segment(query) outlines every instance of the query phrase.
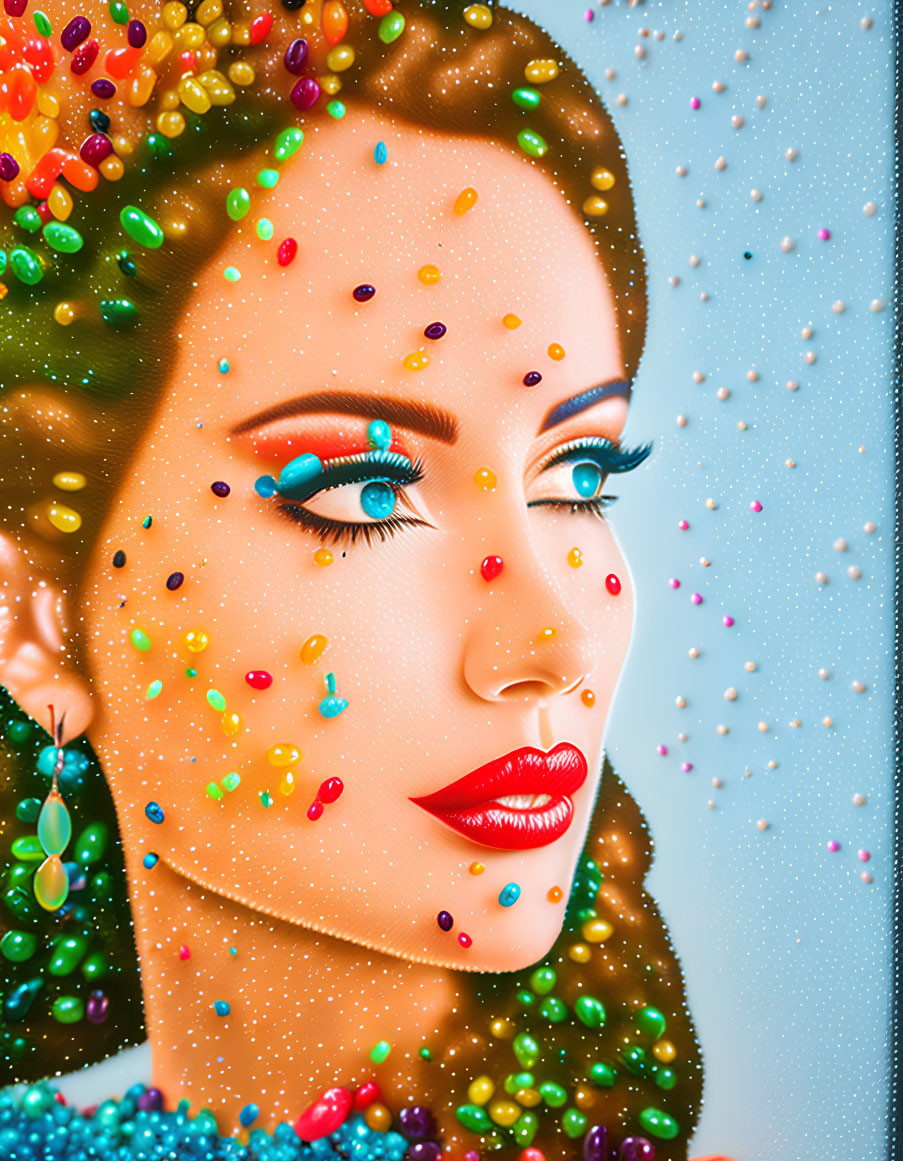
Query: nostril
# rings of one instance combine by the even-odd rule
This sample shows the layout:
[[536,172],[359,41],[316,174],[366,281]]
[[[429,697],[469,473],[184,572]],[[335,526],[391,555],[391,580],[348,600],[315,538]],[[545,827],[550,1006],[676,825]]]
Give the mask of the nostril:
[[559,691],[554,684],[542,681],[534,680],[523,680],[510,683],[499,690],[497,695],[499,699],[514,701],[534,701],[538,699],[546,698],[551,694]]

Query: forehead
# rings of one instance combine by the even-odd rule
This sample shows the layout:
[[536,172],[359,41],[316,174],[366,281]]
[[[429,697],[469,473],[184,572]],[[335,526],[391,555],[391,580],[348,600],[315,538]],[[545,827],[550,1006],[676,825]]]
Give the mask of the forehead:
[[[183,334],[194,360],[209,367],[225,356],[236,371],[254,368],[246,383],[238,373],[231,379],[243,407],[253,409],[306,390],[340,385],[402,392],[410,398],[435,398],[438,388],[451,401],[463,364],[492,378],[507,377],[523,392],[522,375],[537,369],[564,389],[580,390],[622,371],[612,296],[592,238],[551,179],[526,159],[489,140],[442,134],[351,106],[342,122],[326,122],[308,132],[302,149],[281,168],[279,183],[270,191],[248,184],[252,207],[241,223],[231,225],[222,249],[201,274]],[[288,267],[280,267],[276,258],[279,243],[289,237],[297,242],[298,254]],[[405,355],[425,351],[431,364],[416,374],[404,368]],[[477,191],[477,201],[466,213],[455,213],[455,200],[466,187]],[[352,292],[361,283],[375,286],[376,293],[367,303],[355,303]],[[448,328],[440,343],[424,337],[425,329],[437,321]],[[262,242],[257,231],[261,218],[272,224],[272,239]],[[556,344],[566,351],[565,360],[550,361],[548,349]],[[388,160],[377,165],[373,150],[383,143]],[[514,314],[521,324],[512,328],[501,320]],[[236,282],[225,278],[229,266],[241,275]]]

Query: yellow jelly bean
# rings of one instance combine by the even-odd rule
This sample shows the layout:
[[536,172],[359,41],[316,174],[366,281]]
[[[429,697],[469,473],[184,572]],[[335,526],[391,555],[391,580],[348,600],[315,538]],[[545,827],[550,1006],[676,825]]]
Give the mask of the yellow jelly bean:
[[390,1127],[392,1123],[392,1115],[387,1107],[381,1103],[375,1102],[367,1107],[364,1114],[364,1118],[366,1123],[371,1130],[381,1132],[386,1132]]
[[663,1063],[669,1063],[675,1059],[676,1055],[676,1049],[672,1042],[665,1040],[660,1040],[652,1047],[652,1052],[659,1061]]
[[577,547],[573,547],[567,554],[567,559],[570,566],[575,569],[581,567],[583,563],[581,549]]
[[605,920],[597,918],[584,923],[581,932],[584,940],[589,943],[602,943],[610,937],[614,930],[613,926]]
[[232,28],[232,45],[245,46],[250,45],[250,22],[246,21],[234,21]]
[[569,958],[578,963],[588,963],[591,957],[591,949],[587,944],[579,943],[571,946],[568,950]]
[[280,794],[287,797],[293,793],[296,787],[294,775],[290,770],[283,777],[280,783],[279,790]]
[[498,1018],[491,1021],[490,1026],[490,1031],[493,1036],[499,1039],[509,1039],[513,1037],[515,1030],[515,1026],[510,1020],[503,1018]]
[[179,81],[178,92],[182,103],[191,111],[198,114],[203,114],[210,109],[212,103],[210,97],[203,86],[191,76],[185,76]]
[[315,551],[313,555],[314,564],[320,567],[328,567],[333,563],[334,559],[332,552],[324,548],[320,548]]
[[[220,17],[207,28],[207,40],[210,46],[217,48],[224,48],[231,42],[232,36],[232,27],[228,20],[224,17]],[[249,68],[252,66],[245,66]]]
[[53,314],[54,319],[59,325],[66,326],[70,325],[74,320],[76,316],[76,312],[71,303],[63,301],[57,304],[54,309]]
[[342,89],[343,85],[341,77],[333,73],[328,73],[319,79],[320,86],[322,91],[331,96],[335,95]]
[[355,57],[355,52],[352,46],[347,44],[342,44],[334,46],[327,54],[326,59],[327,67],[333,72],[338,73],[346,70],[354,63]]
[[301,749],[292,743],[278,743],[270,746],[266,751],[267,761],[273,766],[279,768],[296,765],[303,757]]
[[483,490],[488,491],[494,491],[497,485],[497,478],[495,473],[491,469],[483,468],[477,471],[474,476],[474,481],[477,486]]
[[39,155],[54,145],[59,135],[59,125],[57,121],[48,117],[38,117],[33,124],[31,145],[35,153]]
[[183,133],[186,126],[185,118],[180,112],[174,111],[161,113],[156,119],[156,127],[160,133],[169,138],[174,138],[179,136]]
[[542,643],[549,641],[556,635],[556,631],[554,627],[543,627],[537,636],[536,641]]
[[493,1101],[488,1110],[490,1119],[495,1123],[503,1127],[510,1127],[521,1117],[521,1109],[515,1102],[508,1100]]
[[173,51],[174,43],[172,36],[167,32],[159,29],[150,39],[144,52],[144,63],[153,66],[164,62]]
[[479,30],[485,30],[491,27],[493,18],[492,10],[485,4],[481,3],[469,4],[463,11],[463,19],[472,27]]
[[234,736],[240,732],[242,724],[241,716],[236,712],[227,712],[222,715],[221,722],[221,727],[224,734],[228,736]]
[[72,212],[73,206],[73,200],[67,189],[61,183],[55,183],[51,189],[48,199],[48,206],[54,218],[60,221],[66,221]]
[[175,47],[177,52],[196,50],[202,46],[206,38],[204,28],[193,22],[182,25],[175,33],[173,38]]
[[425,285],[432,285],[437,283],[441,277],[441,273],[438,267],[431,264],[427,264],[418,269],[418,279]]
[[112,135],[112,140],[115,152],[121,157],[127,157],[132,155],[135,150],[135,142],[134,138],[121,134]]
[[522,321],[515,313],[508,313],[503,316],[502,323],[508,329],[512,330],[516,329],[522,325]]
[[586,688],[581,694],[581,700],[584,705],[589,708],[593,706],[595,702],[595,695],[593,691]]
[[135,73],[126,95],[127,103],[133,107],[143,107],[149,100],[157,80],[157,75],[154,69],[140,63],[136,68]]
[[300,660],[306,664],[313,664],[322,654],[328,646],[328,638],[321,634],[314,634],[307,639],[301,647],[300,654]]
[[102,176],[109,181],[117,181],[121,179],[124,174],[124,165],[121,158],[112,153],[100,163],[99,170]]
[[245,87],[252,84],[255,78],[255,71],[252,66],[245,62],[237,61],[230,64],[228,71],[228,78],[232,83],[241,87]]
[[529,1108],[534,1107],[539,1104],[542,1098],[540,1093],[536,1089],[530,1088],[519,1089],[515,1094],[515,1099],[521,1106]]
[[495,1084],[488,1076],[484,1075],[472,1080],[467,1089],[467,1094],[469,1102],[481,1106],[487,1104],[495,1092]]
[[166,111],[171,111],[177,109],[180,103],[180,99],[177,90],[171,89],[162,92],[159,99],[160,108]]
[[559,73],[559,67],[556,61],[552,59],[532,59],[525,67],[524,74],[527,81],[533,84],[543,84],[555,79]]
[[478,199],[477,191],[470,186],[461,191],[456,198],[454,205],[454,213],[459,216],[464,214],[474,207]]
[[235,99],[235,91],[224,74],[215,69],[205,70],[196,80],[203,86],[213,105],[223,106],[231,104]]
[[469,866],[469,872],[474,875],[479,875],[485,872],[485,865],[478,861],[474,861]]
[[202,0],[202,3],[196,9],[194,18],[196,22],[202,26],[206,27],[212,24],[223,15],[223,9],[222,0]]
[[59,100],[46,90],[44,86],[38,85],[36,93],[36,102],[38,110],[43,116],[54,118],[59,117],[60,107]]
[[403,364],[407,370],[414,371],[420,371],[429,365],[430,360],[424,351],[420,350],[409,354],[404,358]]
[[603,167],[598,167],[593,170],[591,177],[591,183],[593,187],[603,192],[612,188],[615,183],[615,177],[610,171]]
[[208,647],[210,639],[206,631],[202,629],[195,629],[186,633],[184,639],[186,645],[189,651],[193,653],[198,653],[203,651]]
[[72,492],[78,491],[84,488],[86,484],[86,477],[81,473],[73,471],[60,472],[53,476],[53,482],[55,486],[62,490]]
[[557,361],[564,360],[566,352],[562,345],[558,343],[553,343],[548,346],[547,353],[550,359]]
[[583,213],[588,216],[597,217],[605,215],[608,211],[608,204],[603,198],[598,195],[591,195],[584,200],[582,207]]
[[50,522],[54,527],[63,532],[70,533],[75,532],[81,527],[82,521],[81,515],[76,511],[64,505],[53,503],[48,506],[47,515]]
[[169,0],[164,5],[162,11],[162,17],[164,25],[171,30],[177,29],[184,24],[187,19],[188,11],[185,5],[175,0]]

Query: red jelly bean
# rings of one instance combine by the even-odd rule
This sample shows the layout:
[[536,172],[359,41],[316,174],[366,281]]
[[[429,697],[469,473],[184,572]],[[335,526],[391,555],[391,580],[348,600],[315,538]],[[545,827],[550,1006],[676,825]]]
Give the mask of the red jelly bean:
[[310,821],[317,821],[322,815],[324,810],[322,802],[317,798],[310,806],[307,811],[307,816]]
[[190,948],[186,945],[181,945],[179,949],[179,955],[180,959],[184,961],[190,959],[191,955]]
[[288,237],[280,243],[277,253],[277,260],[279,265],[283,267],[290,265],[296,256],[298,248],[297,242],[294,238]]
[[392,10],[392,5],[391,0],[364,0],[364,6],[369,15],[381,17],[389,14]]
[[99,53],[99,45],[96,39],[90,39],[79,46],[73,55],[70,67],[71,72],[76,75],[83,75],[92,67]]
[[500,575],[504,566],[501,556],[488,556],[481,562],[481,574],[484,580],[490,582]]
[[53,216],[47,201],[41,201],[36,208],[42,224],[46,224],[51,221]]
[[249,671],[245,676],[246,683],[254,689],[259,690],[267,689],[272,685],[273,679],[271,674],[266,671]]
[[619,578],[615,574],[611,573],[605,577],[605,585],[607,590],[611,595],[615,596],[619,594],[621,590],[621,583]]
[[341,795],[344,789],[344,785],[341,779],[337,777],[331,777],[323,782],[320,786],[317,793],[318,799],[324,803],[329,804],[335,802]]
[[472,944],[472,938],[468,934],[461,932],[457,937],[460,945],[464,948],[469,948]]
[[327,1136],[336,1131],[347,1119],[353,1105],[353,1095],[348,1089],[337,1087],[327,1091],[313,1104],[301,1114],[294,1124],[294,1129],[301,1140],[310,1142]]
[[196,74],[198,62],[197,53],[193,51],[185,51],[179,55],[179,70],[182,75]]
[[295,107],[301,111],[305,111],[313,106],[319,98],[321,90],[317,81],[310,77],[302,77],[291,90],[290,98]]
[[251,45],[256,45],[262,41],[267,37],[273,26],[274,18],[272,12],[265,12],[255,17],[252,21],[250,27],[249,39]]
[[376,1081],[370,1080],[361,1085],[356,1091],[354,1097],[353,1107],[356,1112],[362,1111],[375,1102],[381,1100],[381,1091]]

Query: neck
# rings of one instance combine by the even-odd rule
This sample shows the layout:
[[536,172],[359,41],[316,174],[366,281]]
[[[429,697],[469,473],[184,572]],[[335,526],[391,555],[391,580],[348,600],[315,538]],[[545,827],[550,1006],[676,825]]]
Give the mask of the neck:
[[[129,882],[142,884],[132,901],[152,1062],[152,1083],[164,1093],[168,1107],[187,1097],[195,1113],[201,1106],[214,1112],[222,1136],[239,1129],[239,1112],[250,1103],[259,1106],[260,1115],[253,1127],[272,1131],[280,1121],[293,1121],[325,1091],[340,1085],[351,1090],[374,1078],[388,1104],[406,1103],[429,1087],[420,1048],[431,1044],[458,996],[453,973],[437,967],[406,961],[275,919],[210,892],[186,880],[161,862],[149,873],[135,856]],[[392,1047],[386,1062],[374,1066],[369,1051],[382,1040]],[[217,1015],[216,1001],[228,1003],[228,1015]]]

